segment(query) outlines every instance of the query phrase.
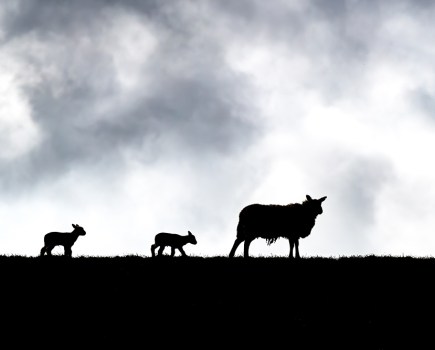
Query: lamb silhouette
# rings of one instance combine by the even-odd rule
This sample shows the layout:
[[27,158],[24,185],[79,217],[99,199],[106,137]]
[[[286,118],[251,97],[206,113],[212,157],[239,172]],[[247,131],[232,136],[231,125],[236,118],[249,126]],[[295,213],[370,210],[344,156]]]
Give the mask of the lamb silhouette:
[[155,235],[155,243],[151,245],[152,257],[155,257],[155,248],[160,247],[158,251],[158,256],[162,256],[164,250],[166,246],[171,247],[171,252],[170,256],[173,257],[175,254],[175,249],[178,249],[182,256],[186,257],[187,255],[183,249],[183,246],[189,243],[194,245],[198,244],[196,238],[189,230],[187,235],[181,235],[173,233],[161,232]]
[[64,255],[68,257],[72,257],[72,247],[78,238],[78,236],[82,236],[86,235],[85,230],[80,226],[76,224],[72,224],[74,230],[71,232],[50,232],[44,235],[44,245],[40,252],[40,256],[45,256],[43,255],[51,256],[52,249],[56,246],[64,246]]
[[304,238],[308,236],[315,224],[316,217],[324,212],[320,204],[327,198],[326,196],[319,199],[313,199],[307,194],[306,199],[303,203],[294,203],[286,205],[277,205],[271,204],[267,205],[261,204],[251,204],[242,209],[239,215],[239,220],[237,228],[237,237],[230,252],[229,257],[233,257],[240,243],[244,242],[244,257],[249,257],[249,247],[252,241],[257,238],[262,238],[266,239],[267,244],[271,244],[281,237],[289,240],[290,248],[289,258],[293,258],[293,252],[294,246],[296,251],[296,258],[300,258],[299,251],[299,238]]

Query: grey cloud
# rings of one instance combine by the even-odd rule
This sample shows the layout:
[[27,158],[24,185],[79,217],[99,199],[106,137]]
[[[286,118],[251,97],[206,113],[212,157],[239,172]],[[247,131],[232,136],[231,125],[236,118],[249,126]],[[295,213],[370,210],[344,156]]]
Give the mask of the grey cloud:
[[351,246],[351,251],[365,251],[371,248],[369,242],[367,233],[377,225],[378,200],[382,195],[385,187],[391,185],[396,179],[394,167],[388,159],[378,156],[360,156],[349,154],[336,155],[329,160],[330,169],[334,169],[331,173],[331,177],[326,178],[327,183],[325,185],[332,193],[328,196],[328,200],[335,213],[330,213],[330,218],[335,217],[336,221],[332,224],[337,227],[329,227],[336,232],[342,232],[345,238],[342,242],[343,246],[347,245]]
[[379,29],[382,24],[382,12],[376,4],[369,5],[364,2],[338,0],[334,1],[313,1],[306,3],[299,3],[300,7],[284,2],[244,1],[238,1],[228,6],[222,2],[213,3],[212,7],[219,13],[223,13],[225,27],[230,31],[236,31],[241,38],[241,42],[248,41],[265,42],[269,45],[277,45],[287,48],[289,57],[295,52],[298,56],[304,56],[311,66],[313,77],[309,82],[305,82],[305,87],[321,91],[323,98],[331,103],[345,95],[350,89],[357,93],[360,88],[359,83],[367,68],[366,64],[368,60]]
[[392,168],[388,161],[375,158],[373,159],[357,158],[349,161],[340,177],[341,189],[338,194],[348,208],[353,208],[354,210],[351,220],[356,226],[372,225],[375,221],[376,206],[376,200],[385,184],[392,180]]
[[[217,157],[249,144],[257,130],[248,121],[248,116],[254,113],[246,100],[247,85],[243,78],[232,73],[224,62],[222,45],[217,37],[208,41],[207,32],[196,33],[190,29],[189,14],[188,9],[182,13],[186,18],[177,18],[177,5],[163,5],[160,9],[155,2],[116,1],[54,2],[52,7],[45,2],[24,2],[17,13],[9,18],[7,26],[8,40],[4,41],[4,46],[32,32],[31,40],[39,41],[49,47],[45,57],[39,52],[21,52],[22,58],[37,71],[44,71],[46,65],[51,65],[60,76],[53,80],[50,76],[44,77],[40,83],[26,87],[25,91],[33,109],[33,118],[42,130],[44,137],[43,142],[25,157],[1,164],[3,189],[13,187],[23,182],[31,182],[46,179],[78,166],[113,163],[115,168],[122,166],[122,149],[138,149],[138,156],[145,161],[167,156],[168,149],[176,155],[187,154],[194,159],[202,156]],[[153,34],[157,36],[157,46],[141,73],[147,81],[146,87],[139,84],[129,99],[107,111],[102,119],[95,118],[100,102],[115,100],[122,92],[114,76],[115,72],[111,56],[97,47],[80,52],[75,52],[77,40],[86,35],[92,42],[103,28],[99,27],[99,13],[112,4],[111,11],[136,9],[135,15],[144,14],[143,21],[153,27]],[[174,32],[174,25],[165,26],[168,21],[161,21],[162,16],[167,18],[168,6],[174,6],[172,24],[179,22],[175,27],[185,26],[185,32]],[[38,177],[27,177],[28,173],[38,173]]]
[[[24,183],[35,181],[34,177],[28,175],[37,172],[40,179],[46,179],[81,165],[112,164],[119,169],[123,164],[122,154],[124,150],[137,150],[137,156],[147,163],[161,157],[189,156],[192,160],[213,158],[243,149],[251,144],[261,131],[247,120],[255,119],[255,100],[250,99],[249,83],[243,76],[235,75],[227,66],[224,58],[226,39],[236,37],[241,41],[263,39],[268,42],[281,42],[291,51],[302,52],[311,63],[316,76],[311,85],[322,92],[324,98],[332,101],[345,95],[351,89],[356,94],[366,59],[385,11],[382,6],[358,1],[313,1],[301,10],[276,2],[252,1],[218,2],[205,1],[191,2],[125,1],[82,0],[73,2],[45,1],[21,1],[17,11],[11,10],[6,17],[4,46],[32,32],[32,39],[54,45],[45,58],[32,51],[21,53],[28,64],[40,71],[50,64],[61,73],[55,82],[48,77],[39,84],[27,88],[26,93],[32,105],[34,119],[43,132],[44,139],[41,145],[23,158],[1,164],[3,188],[19,186],[21,178]],[[116,79],[113,58],[97,46],[82,52],[75,52],[77,41],[84,37],[92,41],[106,29],[107,22],[102,21],[108,9],[115,15],[118,11],[131,11],[152,28],[153,34],[157,36],[157,47],[140,73],[147,80],[147,84],[139,85],[127,101],[120,101],[100,119],[96,115],[100,102],[116,100],[123,93]],[[366,213],[365,219],[370,220],[370,195],[352,186],[345,189],[354,196],[346,199]],[[321,24],[319,33],[310,31],[316,24]],[[195,6],[202,10],[200,19],[194,10]],[[377,183],[374,176],[373,183],[363,183],[371,188]],[[358,177],[358,171],[354,170],[354,179]]]
[[423,88],[418,88],[411,91],[409,96],[412,104],[422,113],[422,115],[426,117],[428,121],[435,122],[435,94],[427,89]]
[[80,31],[94,30],[98,27],[100,23],[95,21],[103,12],[109,8],[119,9],[120,10],[124,8],[134,11],[139,11],[144,15],[157,17],[164,7],[158,0],[128,0],[124,1],[114,0],[78,0],[74,1],[58,0],[18,0],[11,3],[3,3],[2,7],[5,14],[2,25],[6,33],[6,38],[9,39],[34,31],[38,31],[45,35],[52,33],[64,33]]

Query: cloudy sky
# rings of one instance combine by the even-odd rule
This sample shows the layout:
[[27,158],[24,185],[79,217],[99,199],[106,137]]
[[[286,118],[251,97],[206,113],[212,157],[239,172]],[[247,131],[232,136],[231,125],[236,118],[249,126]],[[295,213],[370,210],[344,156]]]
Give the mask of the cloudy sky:
[[[300,242],[301,256],[396,255],[429,256],[435,254],[435,24],[435,6],[431,1],[281,0],[194,1],[84,0],[71,1],[25,0],[0,2],[0,254],[37,256],[43,244],[43,235],[50,231],[72,231],[71,223],[83,225],[88,234],[77,239],[72,255],[105,256],[135,254],[149,256],[155,234],[162,231],[184,234],[190,229],[196,236],[199,244],[184,247],[189,256],[227,256],[234,241],[239,211],[250,203],[285,204],[304,201],[306,193],[316,198],[328,196],[311,235]],[[270,246],[260,239],[251,243],[252,256],[287,256],[289,247],[284,239]],[[54,253],[63,253],[62,248],[55,248]]]

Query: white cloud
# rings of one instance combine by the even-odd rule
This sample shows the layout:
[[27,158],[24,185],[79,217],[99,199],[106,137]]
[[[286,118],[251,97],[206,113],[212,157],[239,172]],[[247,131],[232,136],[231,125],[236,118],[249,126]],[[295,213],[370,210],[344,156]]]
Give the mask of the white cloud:
[[14,62],[14,58],[9,55],[7,51],[0,55],[0,137],[1,141],[0,154],[0,158],[4,160],[11,160],[17,157],[24,155],[36,146],[40,141],[42,136],[38,127],[32,117],[32,109],[27,97],[23,92],[23,83],[17,76],[23,74],[22,69],[26,69],[18,62]]

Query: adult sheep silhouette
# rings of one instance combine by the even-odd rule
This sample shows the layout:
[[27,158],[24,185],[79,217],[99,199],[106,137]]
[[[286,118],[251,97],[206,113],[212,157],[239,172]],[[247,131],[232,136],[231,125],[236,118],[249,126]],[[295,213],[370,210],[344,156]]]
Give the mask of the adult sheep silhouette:
[[187,255],[183,249],[183,246],[189,243],[194,245],[198,244],[196,238],[189,230],[187,235],[181,235],[173,233],[161,232],[155,235],[155,243],[151,247],[152,256],[155,257],[155,248],[160,247],[158,251],[158,255],[161,256],[166,246],[171,247],[171,257],[175,256],[175,249],[178,249],[182,256],[186,257]]
[[308,236],[315,224],[316,217],[324,212],[320,204],[327,198],[326,196],[318,199],[313,199],[307,194],[306,199],[303,203],[294,203],[286,205],[262,204],[252,204],[243,208],[239,215],[239,220],[237,228],[237,237],[230,252],[229,257],[233,257],[239,245],[244,241],[244,257],[249,257],[249,247],[252,241],[257,238],[265,238],[268,245],[274,242],[279,238],[286,238],[289,240],[290,248],[289,258],[293,258],[293,249],[295,248],[296,258],[300,258],[299,251],[299,238],[304,238]]
[[72,247],[80,235],[81,236],[87,235],[86,234],[85,230],[80,226],[76,224],[72,224],[74,230],[71,232],[50,232],[44,235],[44,245],[40,252],[40,256],[46,255],[51,256],[52,249],[56,246],[64,246],[64,255],[70,257],[72,256]]

